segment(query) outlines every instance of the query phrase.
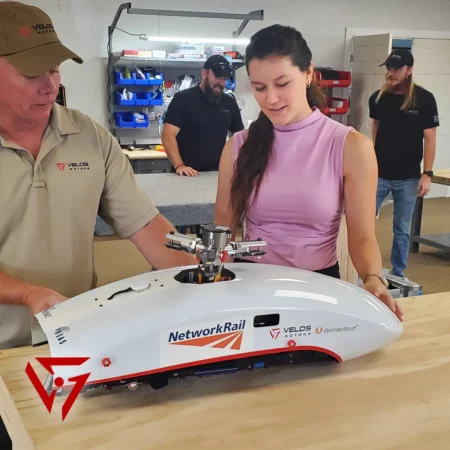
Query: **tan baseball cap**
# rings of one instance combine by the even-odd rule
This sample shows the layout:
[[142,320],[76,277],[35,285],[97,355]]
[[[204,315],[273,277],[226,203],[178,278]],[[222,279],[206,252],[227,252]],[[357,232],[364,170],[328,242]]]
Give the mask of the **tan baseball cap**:
[[66,60],[71,59],[78,63],[83,63],[82,59],[63,45],[57,35],[50,17],[39,8],[12,1],[0,2],[0,57],[3,57],[21,73],[26,76],[37,76],[42,74]]

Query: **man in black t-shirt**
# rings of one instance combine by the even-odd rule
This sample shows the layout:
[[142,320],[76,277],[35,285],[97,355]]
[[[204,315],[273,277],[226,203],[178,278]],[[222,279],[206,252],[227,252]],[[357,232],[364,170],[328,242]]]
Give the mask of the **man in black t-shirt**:
[[[394,236],[391,256],[392,274],[403,278],[408,256],[411,220],[417,196],[426,196],[431,186],[432,171],[436,148],[436,127],[440,126],[436,100],[432,93],[412,82],[412,74],[414,62],[413,55],[407,50],[397,50],[392,52],[382,65],[386,65],[386,83],[381,90],[376,91],[369,99],[370,116],[373,120],[372,125],[372,135],[378,163],[379,176],[376,203],[376,212],[391,191],[394,202],[393,230]],[[422,158],[424,163],[424,171],[421,172]]]
[[172,171],[180,175],[195,176],[202,171],[217,171],[219,166],[220,158],[229,132],[234,133],[244,129],[240,111],[234,98],[224,93],[227,80],[232,75],[232,69],[228,60],[220,55],[213,55],[206,61],[202,70],[202,82],[194,87],[176,93],[170,103],[164,119],[164,126],[162,136],[162,142],[169,159],[173,166]]

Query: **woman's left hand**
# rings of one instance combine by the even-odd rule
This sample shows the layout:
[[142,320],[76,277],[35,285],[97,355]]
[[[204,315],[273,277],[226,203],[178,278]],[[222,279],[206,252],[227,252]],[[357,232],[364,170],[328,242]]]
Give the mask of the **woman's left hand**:
[[396,315],[400,321],[403,321],[403,312],[398,302],[393,298],[384,284],[378,278],[374,277],[370,277],[362,287],[373,295],[378,298],[390,308]]

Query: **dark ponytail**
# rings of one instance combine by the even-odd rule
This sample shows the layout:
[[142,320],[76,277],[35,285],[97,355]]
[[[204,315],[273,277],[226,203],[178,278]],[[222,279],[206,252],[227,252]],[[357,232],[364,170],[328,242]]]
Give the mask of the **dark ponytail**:
[[[231,185],[231,202],[234,218],[233,227],[239,226],[249,207],[248,202],[254,189],[255,193],[254,200],[257,196],[265,173],[271,161],[274,132],[272,123],[264,113],[260,112],[258,119],[251,123],[247,138],[240,150],[236,163]],[[293,65],[298,67],[302,71],[309,70],[312,58],[312,54],[300,32],[291,27],[278,25],[273,25],[259,31],[253,36],[246,50],[246,67],[248,73],[249,63],[254,59],[261,59],[272,56],[290,57]],[[326,96],[313,80],[307,91],[307,100],[310,107],[316,107],[320,109],[326,104]]]

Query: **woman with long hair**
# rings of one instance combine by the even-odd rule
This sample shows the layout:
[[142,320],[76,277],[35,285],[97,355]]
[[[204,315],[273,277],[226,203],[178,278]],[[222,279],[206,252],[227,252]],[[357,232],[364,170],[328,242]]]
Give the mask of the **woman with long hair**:
[[350,128],[328,118],[320,110],[326,98],[314,82],[312,55],[302,34],[292,27],[273,25],[258,31],[252,38],[246,50],[246,67],[255,98],[261,109],[259,117],[248,129],[235,134],[225,145],[220,164],[215,216],[215,223],[230,226],[234,232],[242,223],[245,240],[263,239],[268,242],[267,253],[260,260],[246,259],[250,261],[289,266],[314,271],[339,278],[336,244],[344,207],[348,230],[349,252],[356,270],[364,282],[363,287],[386,303],[402,321],[403,312],[390,294],[382,276],[382,261],[375,233],[375,201],[377,182],[377,166],[373,147],[369,139]]

